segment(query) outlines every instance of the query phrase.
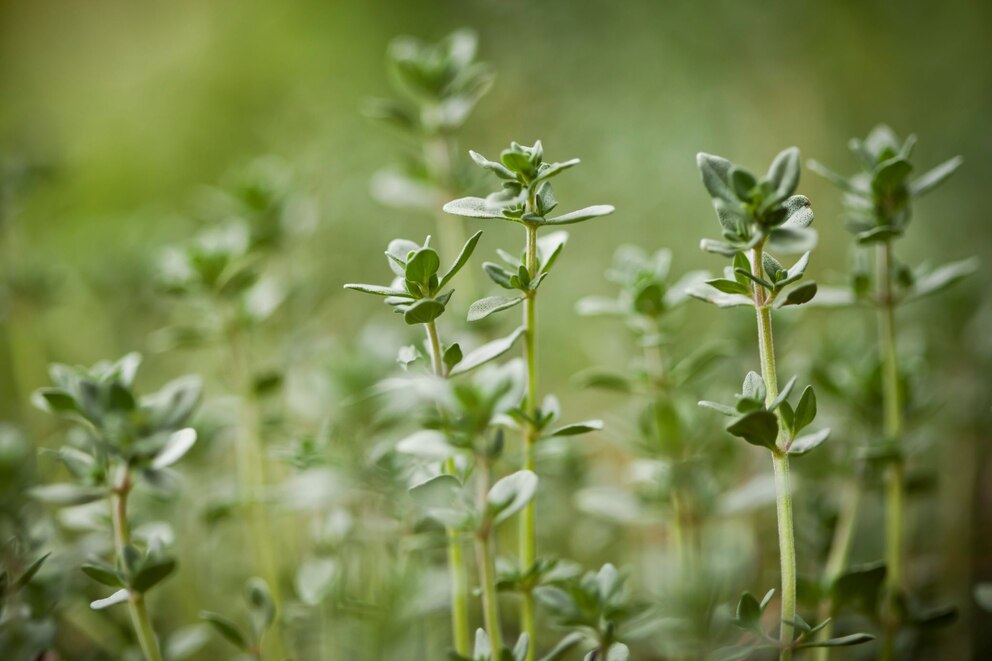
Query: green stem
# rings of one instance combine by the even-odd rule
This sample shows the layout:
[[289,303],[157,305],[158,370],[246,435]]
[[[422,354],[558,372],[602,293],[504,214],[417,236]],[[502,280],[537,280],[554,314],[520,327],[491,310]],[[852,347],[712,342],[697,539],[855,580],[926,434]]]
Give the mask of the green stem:
[[[493,549],[493,531],[491,523],[487,521],[476,531],[475,540],[476,561],[479,568],[485,627],[492,646],[492,661],[498,661],[502,656],[503,643],[497,595],[495,563]],[[489,487],[489,466],[481,457],[477,469],[477,498],[480,509],[484,510]]]
[[[452,589],[450,614],[454,647],[459,655],[468,656],[471,652],[467,571],[463,556],[462,542],[459,532],[452,528],[447,528],[448,546],[448,564]],[[431,363],[435,375],[441,378],[445,377],[441,351],[441,345],[435,321],[425,324],[431,355]],[[450,460],[445,463],[444,470],[450,474],[454,472],[454,461]]]
[[[524,347],[527,370],[527,388],[525,400],[525,410],[530,417],[536,417],[538,406],[536,348],[536,291],[530,290],[525,295],[523,316],[524,330]],[[519,548],[519,557],[521,569],[526,571],[533,565],[536,559],[535,506],[533,499],[523,509],[521,514]],[[536,634],[535,606],[532,591],[528,589],[523,592],[521,615],[521,630],[529,636],[530,644],[527,655],[527,661],[533,661],[535,657]],[[536,277],[538,268],[537,257],[537,225],[526,224],[526,267],[532,278]],[[524,428],[523,449],[524,458],[523,469],[535,471],[534,453],[534,446],[536,442],[536,430],[533,424],[526,424]],[[528,207],[533,206],[533,201],[528,201]]]
[[[889,241],[878,244],[876,269],[877,269],[878,336],[882,365],[883,431],[886,443],[895,445],[900,442],[902,431],[902,410],[895,329],[895,301],[892,289],[892,249]],[[895,636],[898,626],[896,614],[896,602],[903,588],[904,575],[903,560],[904,498],[904,466],[901,456],[893,459],[886,468],[884,476],[886,509],[885,530],[886,588],[885,636],[883,641],[881,659],[889,659],[893,656]]]
[[[776,411],[779,421],[779,436],[776,450],[772,452],[776,489],[776,502],[781,574],[781,623],[780,640],[783,646],[780,655],[780,661],[788,661],[792,659],[793,626],[785,621],[794,621],[796,614],[796,561],[790,475],[788,454],[784,446],[786,432],[780,416],[780,411]],[[760,362],[762,375],[766,389],[766,403],[770,403],[778,396],[778,391],[770,303],[764,289],[754,282],[752,288],[757,317]],[[763,245],[759,244],[752,250],[752,272],[759,277],[763,277],[762,255]]]
[[[127,500],[131,487],[130,466],[124,466],[113,490],[112,503],[112,519],[115,550],[119,566],[125,566],[124,549],[131,542],[127,518]],[[131,621],[140,647],[147,661],[163,661],[142,593],[129,590],[128,608]]]
[[[833,616],[834,603],[830,595],[837,580],[843,573],[847,565],[854,533],[861,496],[861,483],[856,481],[848,484],[839,518],[836,526],[823,576],[823,587],[829,594],[820,601],[818,617],[821,622]],[[829,661],[831,648],[821,647],[816,650],[816,661]],[[831,621],[820,632],[819,640],[831,639],[833,632],[833,622]]]

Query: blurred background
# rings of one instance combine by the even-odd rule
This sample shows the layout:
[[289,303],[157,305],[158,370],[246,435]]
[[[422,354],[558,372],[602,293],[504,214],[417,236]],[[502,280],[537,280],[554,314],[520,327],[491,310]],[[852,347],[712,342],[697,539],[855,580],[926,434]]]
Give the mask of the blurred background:
[[[564,209],[610,202],[617,214],[576,228],[541,303],[542,388],[556,391],[572,420],[595,414],[623,422],[623,399],[582,391],[572,377],[590,365],[624,364],[631,340],[621,325],[577,319],[572,306],[583,295],[613,293],[602,276],[620,243],[673,250],[673,272],[723,268],[722,259],[699,252],[698,240],[718,231],[693,159],[697,150],[720,154],[759,171],[787,145],[846,174],[858,166],[846,143],[880,122],[920,137],[914,158],[921,171],[959,153],[965,164],[945,186],[920,202],[898,254],[908,265],[981,257],[980,272],[946,293],[900,310],[903,353],[926,367],[927,417],[918,428],[921,497],[912,508],[914,572],[928,597],[958,606],[959,620],[917,651],[916,658],[986,658],[992,649],[992,616],[974,602],[972,586],[992,579],[992,459],[989,436],[992,300],[988,293],[992,246],[987,196],[992,167],[992,4],[981,2],[656,2],[295,0],[53,1],[1,1],[0,8],[0,220],[3,284],[0,312],[0,419],[36,447],[58,446],[61,428],[29,405],[30,392],[46,383],[48,362],[90,363],[136,350],[146,355],[141,379],[151,386],[189,371],[207,377],[204,420],[224,420],[230,370],[223,347],[178,348],[167,331],[192,313],[162,293],[155,276],[165,247],[187,242],[216,216],[210,191],[253,167],[276,168],[299,200],[308,234],[282,244],[278,258],[293,280],[285,304],[253,338],[258,366],[286,376],[269,407],[273,461],[285,461],[287,484],[305,474],[292,468],[308,446],[340,489],[375,490],[382,473],[360,471],[371,448],[397,438],[367,422],[375,408],[360,393],[392,368],[396,347],[413,340],[376,300],[342,291],[343,282],[385,282],[383,248],[396,235],[417,240],[436,230],[433,215],[384,207],[369,193],[372,174],[409,150],[396,135],[360,115],[363,98],[392,95],[385,65],[387,43],[401,33],[433,41],[462,26],[479,33],[480,58],[495,67],[496,82],[458,136],[460,159],[470,147],[492,158],[511,141],[543,140],[549,161],[581,157],[583,164],[555,182]],[[183,488],[184,514],[164,514],[191,558],[154,610],[164,632],[189,625],[200,607],[222,609],[245,575],[232,531],[212,499],[223,485],[224,443],[220,440],[200,446]],[[578,452],[580,469],[562,459],[550,473],[562,496],[541,505],[561,512],[542,534],[555,550],[591,566],[609,559],[639,575],[651,558],[650,533],[584,513],[569,493],[611,481],[625,463],[616,434],[603,433]],[[387,626],[361,610],[378,606],[330,599],[319,614],[297,614],[321,640],[304,658],[441,658],[446,613],[435,609],[425,632],[412,623],[395,636],[399,648],[344,656],[329,651]],[[874,325],[863,311],[806,310],[780,318],[782,371],[809,375],[823,346],[871,347]],[[725,340],[742,351],[716,368],[706,399],[727,400],[752,361],[752,317],[691,303],[678,319],[676,354],[707,338]],[[808,271],[819,282],[844,283],[852,242],[841,221],[841,196],[825,181],[805,171],[798,190],[813,201],[821,241]],[[92,587],[73,575],[60,601],[74,626],[59,629],[65,659],[116,658],[114,633],[84,612]],[[771,571],[734,573],[725,600],[745,589],[761,594],[774,583],[775,545],[763,546],[759,537],[742,550]],[[518,246],[518,228],[478,224],[486,232],[477,254],[491,260],[496,247]],[[814,519],[819,481],[813,464],[801,466],[797,508]],[[880,520],[876,498],[864,504],[866,539],[852,553],[862,563],[880,557],[870,530]],[[769,469],[747,448],[738,447],[730,487]],[[386,570],[370,569],[367,579],[434,600]],[[800,557],[814,567],[824,539],[800,532]],[[310,552],[302,540],[286,557],[288,577]],[[337,511],[338,493],[329,487],[314,510]],[[67,547],[77,539],[61,520],[50,533]],[[755,513],[755,529],[773,529],[773,507]],[[46,477],[60,470],[42,456],[36,469]],[[824,405],[842,425],[849,413]]]

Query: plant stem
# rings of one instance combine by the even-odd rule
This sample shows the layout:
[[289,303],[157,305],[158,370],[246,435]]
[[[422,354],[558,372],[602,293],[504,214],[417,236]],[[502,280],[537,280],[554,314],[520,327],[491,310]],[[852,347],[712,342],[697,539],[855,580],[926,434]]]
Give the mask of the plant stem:
[[[461,537],[458,531],[452,528],[447,528],[448,546],[447,550],[449,571],[451,580],[451,621],[453,641],[455,650],[459,655],[468,656],[471,650],[470,635],[467,570],[464,561]],[[430,348],[432,367],[435,375],[441,378],[445,377],[441,353],[441,345],[435,321],[430,321],[425,326]],[[453,460],[448,460],[444,467],[445,472],[453,475],[455,466]]]
[[[793,625],[785,623],[794,621],[796,614],[796,561],[789,463],[788,455],[783,443],[785,433],[780,411],[775,412],[779,419],[779,436],[776,449],[772,453],[776,490],[776,502],[781,574],[781,623],[780,640],[783,646],[780,655],[780,661],[792,660]],[[763,288],[755,282],[751,284],[756,309],[761,370],[766,390],[766,404],[771,403],[778,395],[777,376],[774,349],[770,303]],[[762,255],[763,243],[752,249],[752,271],[758,278],[763,277]]]
[[[882,367],[883,429],[885,442],[894,446],[899,443],[902,431],[902,410],[895,330],[895,303],[892,288],[891,242],[885,241],[878,244],[876,268],[877,272],[878,336]],[[885,635],[880,659],[891,659],[893,654],[895,634],[898,628],[896,612],[896,603],[903,587],[903,539],[904,511],[903,494],[904,468],[902,456],[893,457],[884,473],[886,507],[885,530],[886,588]]]
[[[498,661],[502,656],[503,645],[497,594],[495,566],[493,548],[493,530],[491,524],[487,521],[476,531],[475,538],[476,561],[479,569],[485,627],[491,643],[493,661]],[[489,487],[489,465],[481,456],[477,466],[477,499],[480,509],[484,510]]]
[[[831,593],[835,582],[842,574],[847,565],[861,498],[861,482],[854,481],[847,485],[841,511],[834,533],[823,577],[823,587]],[[821,622],[833,616],[834,600],[828,595],[821,600],[817,619]],[[816,661],[829,661],[831,648],[821,647],[816,650]],[[825,640],[832,637],[833,629],[832,621],[821,629],[819,640]]]
[[[527,388],[525,402],[527,416],[536,417],[538,406],[536,348],[536,291],[530,289],[525,295],[523,317],[524,329],[524,347],[527,370]],[[534,564],[536,557],[535,506],[533,500],[523,508],[521,515],[519,547],[519,557],[521,569],[526,571]],[[528,588],[523,594],[521,614],[521,630],[528,635],[530,642],[526,661],[533,661],[535,657],[536,637],[535,605],[532,591]],[[526,224],[526,267],[531,277],[536,277],[538,268],[537,257],[537,225]],[[523,469],[535,471],[534,448],[536,441],[536,430],[533,424],[529,423],[524,426],[523,450],[524,456]],[[533,201],[529,199],[528,208],[533,207]]]
[[[131,488],[130,467],[126,465],[121,470],[119,477],[113,489],[112,502],[112,520],[115,552],[119,566],[124,566],[124,549],[131,542],[127,518],[127,499]],[[130,618],[140,647],[147,661],[163,661],[142,593],[129,590],[128,606]]]

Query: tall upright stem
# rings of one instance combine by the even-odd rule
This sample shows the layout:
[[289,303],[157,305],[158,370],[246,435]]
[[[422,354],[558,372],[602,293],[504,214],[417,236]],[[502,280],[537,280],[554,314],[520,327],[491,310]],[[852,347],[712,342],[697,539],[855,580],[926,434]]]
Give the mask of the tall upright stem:
[[[900,442],[902,431],[902,410],[895,329],[895,302],[892,289],[891,243],[886,241],[878,244],[876,265],[877,271],[878,339],[882,365],[883,431],[886,443],[895,445]],[[904,468],[902,456],[892,458],[885,471],[885,496],[886,506],[885,529],[886,587],[885,637],[883,641],[881,659],[892,659],[896,632],[898,627],[895,605],[903,586],[904,576],[903,559],[904,500],[903,496]]]
[[[776,449],[772,451],[775,480],[781,579],[781,623],[780,641],[783,645],[780,657],[781,661],[792,660],[793,625],[786,623],[796,620],[796,561],[790,476],[788,454],[783,445],[784,425],[781,420],[781,412],[777,410],[780,431]],[[760,364],[766,391],[766,404],[770,404],[778,395],[778,391],[770,303],[763,288],[756,283],[752,283],[752,290],[757,317]],[[763,245],[759,244],[752,251],[752,272],[759,277],[763,277],[762,255]]]
[[[502,658],[503,643],[497,592],[497,584],[493,546],[493,530],[491,524],[486,522],[476,531],[475,538],[476,561],[479,569],[485,627],[491,643],[493,661]],[[489,466],[485,460],[480,458],[477,467],[477,499],[480,509],[484,509],[489,488]]]
[[[124,465],[113,488],[112,503],[112,520],[115,552],[119,566],[125,566],[124,562],[125,547],[131,542],[127,517],[127,500],[131,488],[130,467]],[[147,661],[163,661],[142,593],[129,590],[128,606],[130,618],[140,647]]]
[[[447,546],[448,564],[451,582],[451,611],[450,615],[454,648],[459,655],[466,656],[470,655],[469,595],[467,569],[464,561],[461,534],[456,529],[447,528]],[[445,377],[441,353],[441,345],[435,321],[425,324],[431,355],[431,363],[434,374],[441,378]],[[447,461],[444,468],[447,473],[454,473],[454,461]]]
[[[528,415],[535,418],[538,406],[536,348],[536,291],[530,290],[525,294],[523,315],[524,333],[524,347],[527,370],[527,388],[525,400],[525,408]],[[535,506],[533,500],[522,509],[520,526],[519,555],[521,569],[525,571],[533,565],[536,558]],[[531,661],[535,658],[536,636],[535,606],[532,592],[528,589],[524,592],[521,613],[521,630],[528,635],[530,642],[526,661]],[[526,267],[531,277],[536,277],[538,268],[537,257],[537,225],[526,224]],[[525,424],[524,428],[523,449],[524,456],[523,469],[535,471],[534,448],[536,440],[536,430],[532,424]],[[528,207],[533,206],[533,201],[529,200]]]
[[[834,533],[823,576],[823,585],[830,595],[834,585],[843,572],[847,565],[861,498],[861,482],[854,481],[847,484],[838,521]],[[826,596],[820,602],[817,619],[821,622],[833,616],[834,602],[830,596]],[[827,647],[816,648],[816,661],[829,661],[831,648]],[[826,640],[832,637],[833,629],[832,621],[822,628],[818,640]]]

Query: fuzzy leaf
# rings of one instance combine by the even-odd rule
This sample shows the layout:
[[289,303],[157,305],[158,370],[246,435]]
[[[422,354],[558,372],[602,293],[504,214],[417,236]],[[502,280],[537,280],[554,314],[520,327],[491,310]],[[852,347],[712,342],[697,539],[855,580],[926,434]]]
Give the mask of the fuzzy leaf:
[[507,336],[487,343],[470,352],[449,372],[450,377],[465,373],[501,356],[511,349],[514,344],[524,331],[524,327],[520,327]]
[[482,231],[478,231],[466,242],[457,258],[450,268],[441,277],[438,285],[438,289],[443,288],[459,271],[465,264],[471,256],[475,249],[483,233]]
[[939,165],[925,173],[910,184],[910,191],[913,196],[922,196],[938,186],[948,178],[959,168],[963,161],[961,157],[957,156]]
[[774,450],[776,449],[776,439],[778,432],[778,422],[776,416],[771,412],[759,409],[748,412],[727,427],[727,431],[736,436],[742,438],[750,444]]
[[443,211],[451,214],[465,217],[489,219],[502,218],[502,214],[484,198],[472,197],[466,197],[446,203],[443,207]]
[[94,610],[101,610],[117,604],[123,603],[129,600],[130,594],[127,589],[122,589],[105,598],[97,600],[90,603],[90,608]]
[[386,297],[396,297],[409,299],[414,297],[407,291],[393,288],[367,284],[362,284],[350,283],[344,285],[344,288],[370,294]]
[[799,456],[807,453],[822,444],[828,437],[830,433],[830,429],[826,428],[811,434],[800,436],[793,441],[788,450],[789,455]]
[[609,215],[613,213],[616,209],[611,205],[595,205],[559,216],[545,219],[541,224],[544,225],[560,225],[571,224],[586,221],[598,217]]
[[496,312],[514,307],[522,301],[523,297],[510,298],[498,296],[491,296],[476,301],[469,307],[467,318],[468,321],[477,321],[483,319]]

